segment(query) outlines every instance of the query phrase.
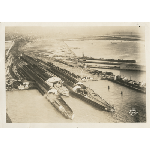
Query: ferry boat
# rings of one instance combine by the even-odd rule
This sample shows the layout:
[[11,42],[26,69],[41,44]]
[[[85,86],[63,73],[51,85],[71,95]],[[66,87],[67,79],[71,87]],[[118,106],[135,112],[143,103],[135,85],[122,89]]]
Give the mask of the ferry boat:
[[62,114],[65,118],[73,120],[72,119],[74,118],[74,114],[72,110],[63,99],[59,94],[58,94],[56,89],[52,89],[50,90],[49,90],[46,97],[51,104]]

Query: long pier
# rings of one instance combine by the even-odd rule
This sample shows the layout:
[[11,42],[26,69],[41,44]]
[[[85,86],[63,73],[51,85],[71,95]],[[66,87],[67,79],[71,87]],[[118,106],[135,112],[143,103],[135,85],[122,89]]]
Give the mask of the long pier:
[[119,80],[115,80],[107,79],[109,81],[113,82],[117,84],[119,84],[123,86],[127,87],[138,92],[140,92],[146,94],[146,88],[144,87],[140,87],[133,84],[129,84],[128,82],[124,82],[120,80],[119,82]]
[[97,58],[85,57],[81,57],[78,59],[85,61],[85,62],[88,61],[95,61],[93,60],[100,61],[104,61],[115,62],[128,63],[136,63],[136,61],[134,60],[130,60],[116,59],[110,59],[98,58],[100,59]]

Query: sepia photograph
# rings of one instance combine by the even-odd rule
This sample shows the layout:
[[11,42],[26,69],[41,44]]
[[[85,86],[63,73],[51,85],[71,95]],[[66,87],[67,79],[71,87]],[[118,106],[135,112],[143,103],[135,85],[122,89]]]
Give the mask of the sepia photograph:
[[57,25],[39,25],[35,23],[35,26],[25,25],[17,26],[5,26],[5,78],[6,100],[6,123],[92,123],[147,123],[146,102],[146,63],[145,40],[145,27],[140,25],[134,26],[113,26],[109,22],[107,26],[98,25],[94,26],[87,26],[85,22],[81,25],[57,23]]
[[139,2],[135,1],[84,1],[71,1],[67,0],[63,1],[58,0],[54,1],[27,1],[20,5],[19,1],[7,1],[2,1],[0,12],[0,136],[1,145],[2,149],[13,149],[17,150],[24,149],[66,149],[72,150],[83,149],[87,150],[104,149],[127,150],[134,149],[138,150],[142,149],[147,150],[149,146],[148,136],[150,132],[150,75],[150,33],[149,6],[146,1]]

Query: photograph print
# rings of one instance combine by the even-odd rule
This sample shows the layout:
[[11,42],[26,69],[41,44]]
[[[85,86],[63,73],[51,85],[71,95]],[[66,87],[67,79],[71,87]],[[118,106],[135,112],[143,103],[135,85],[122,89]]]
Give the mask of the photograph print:
[[44,23],[40,26],[35,24],[35,26],[16,26],[5,26],[5,71],[6,105],[6,123],[92,123],[146,123],[146,69],[145,46],[145,28],[142,26],[112,26],[110,22],[107,26],[90,26],[83,23],[82,26],[78,25],[56,23],[59,25],[44,25]]

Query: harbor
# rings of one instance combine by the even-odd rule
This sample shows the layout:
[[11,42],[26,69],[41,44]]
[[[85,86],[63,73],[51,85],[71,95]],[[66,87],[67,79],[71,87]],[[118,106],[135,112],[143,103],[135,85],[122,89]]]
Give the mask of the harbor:
[[[46,98],[41,95],[38,90],[24,90],[8,91],[6,92],[7,100],[6,106],[7,108],[7,112],[12,121],[12,122],[29,123],[57,123],[90,123],[88,122],[95,123],[112,123],[112,122],[116,123],[121,122],[119,123],[128,122],[145,122],[146,118],[146,109],[143,109],[145,104],[144,100],[146,95],[116,84],[112,82],[105,80],[101,80],[97,81],[93,81],[85,82],[84,84],[89,87],[93,89],[96,93],[100,95],[107,101],[111,104],[115,106],[115,110],[118,114],[122,114],[123,119],[118,116],[113,116],[113,114],[109,112],[104,111],[100,111],[100,110],[92,106],[86,102],[79,99],[71,95],[70,97],[63,96],[63,98],[73,111],[75,115],[74,120],[67,119],[60,114],[47,100]],[[140,114],[137,116],[129,116],[129,112],[133,106]],[[108,91],[108,84],[111,87]],[[120,94],[121,90],[123,91],[123,95]],[[34,99],[33,97],[34,94]]]
[[[20,63],[18,63],[20,73],[25,79],[32,80],[32,83],[36,82],[35,83],[39,86],[36,86],[36,88],[43,96],[44,94],[44,100],[45,98],[46,94],[50,89],[47,84],[42,81],[44,78],[46,82],[46,80],[55,75],[55,79],[57,74],[60,78],[56,77],[59,79],[62,78],[64,82],[64,86],[69,90],[69,97],[63,96],[63,99],[68,103],[69,101],[69,106],[72,108],[70,105],[70,101],[69,99],[75,98],[74,100],[78,99],[83,101],[83,105],[86,105],[92,109],[108,111],[107,115],[112,117],[111,121],[116,122],[134,122],[135,118],[128,116],[120,115],[122,111],[116,107],[115,102],[110,100],[110,98],[106,97],[111,90],[115,91],[115,92],[121,99],[125,97],[127,88],[123,89],[121,85],[121,90],[117,90],[116,89],[117,85],[115,85],[115,87],[108,82],[113,81],[109,79],[109,75],[114,75],[110,72],[104,74],[107,75],[107,83],[103,83],[104,87],[103,88],[101,87],[100,89],[107,89],[108,94],[101,93],[98,91],[99,87],[95,89],[92,85],[97,83],[98,85],[95,87],[101,86],[101,82],[106,82],[106,80],[102,80],[102,76],[98,76],[101,74],[96,74],[95,73],[94,78],[90,78],[85,81],[83,77],[75,75],[74,73],[60,68],[51,63],[46,63],[39,59],[35,60],[35,59],[26,55],[22,55],[19,59]],[[88,89],[91,90],[91,85],[93,90],[88,93],[99,93],[94,96],[98,96],[97,101],[100,97],[100,101],[97,103],[94,99],[93,101],[87,93]],[[74,84],[77,85],[86,85],[86,88],[82,88],[87,90],[87,91],[83,90],[82,91],[80,86],[79,91],[79,93],[74,91],[73,90]],[[82,75],[89,75],[92,73],[87,71],[89,70],[83,70]],[[59,109],[51,100],[51,98],[47,101],[52,102],[53,106],[65,116]],[[25,62],[31,65],[25,67],[25,66],[22,60],[27,61]],[[129,106],[125,109],[126,108],[122,109],[127,111],[129,108],[130,110]],[[35,63],[36,65],[38,60],[39,67],[35,65]],[[136,117],[136,121],[140,121],[139,117],[138,116],[138,120]],[[65,64],[65,68],[67,68],[68,64]],[[106,85],[110,85],[108,90]],[[75,70],[74,66],[73,68],[72,66],[72,71]],[[23,72],[21,73],[21,66]],[[49,83],[53,83],[54,82],[50,82],[48,79]],[[93,79],[97,77],[97,80]],[[121,94],[121,91],[123,91],[123,94]],[[81,92],[83,92],[82,94],[78,94]],[[58,66],[58,62],[56,60],[57,64]],[[84,74],[83,72],[87,72]],[[78,82],[78,80],[80,81],[82,82]],[[103,72],[100,73],[103,74]],[[55,81],[57,81],[56,78]],[[45,71],[44,69],[45,66]],[[74,120],[73,118],[71,117]]]
[[[133,76],[129,78],[124,74],[116,74],[115,71],[119,70],[123,70],[129,73],[129,70],[125,69],[121,69],[123,63],[130,63],[135,64],[137,60],[129,59],[123,59],[97,58],[85,56],[81,57],[77,56],[69,47],[65,42],[54,40],[50,41],[53,46],[54,52],[43,51],[37,50],[34,52],[31,46],[38,43],[37,41],[31,43],[23,40],[15,40],[7,55],[6,66],[6,95],[7,103],[6,105],[8,117],[11,121],[9,122],[34,122],[32,123],[40,122],[61,123],[59,122],[78,123],[86,122],[101,123],[109,122],[107,123],[123,123],[146,122],[146,82],[135,80]],[[43,40],[40,45],[43,49],[45,44],[49,43],[49,39]],[[106,65],[102,67],[99,66],[93,67],[87,64],[95,64]],[[21,106],[25,108],[28,113],[27,114],[21,110]],[[46,117],[41,118],[43,113],[43,109],[45,109]],[[74,51],[81,50],[76,45]],[[137,112],[133,117],[132,111]],[[108,65],[115,66],[111,68],[107,66]],[[110,43],[113,45],[120,45]],[[94,41],[92,45],[95,45]],[[141,71],[137,69],[136,71]],[[47,117],[48,114],[49,120]]]

